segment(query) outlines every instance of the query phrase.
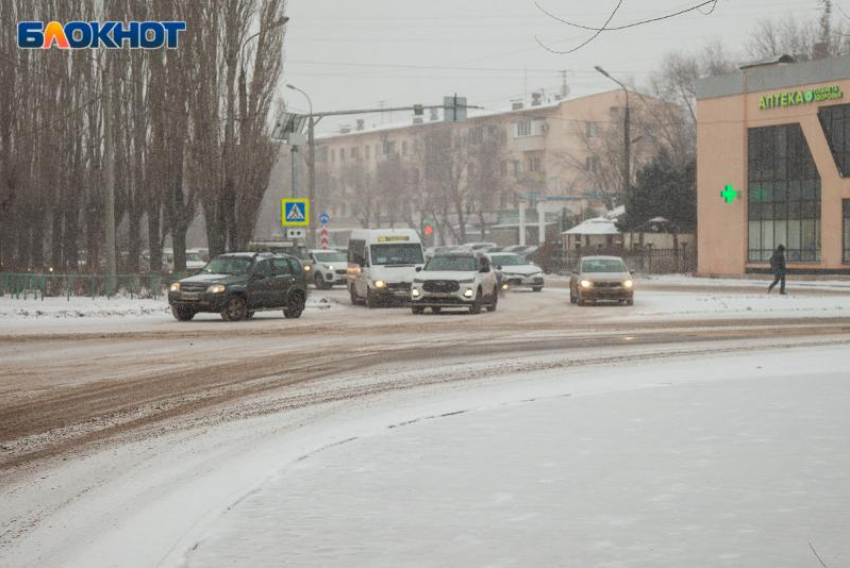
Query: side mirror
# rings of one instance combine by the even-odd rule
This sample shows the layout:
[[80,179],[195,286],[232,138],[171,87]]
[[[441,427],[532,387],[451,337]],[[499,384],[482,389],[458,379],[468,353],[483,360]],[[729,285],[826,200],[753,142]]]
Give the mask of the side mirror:
[[502,270],[502,266],[501,265],[497,265],[496,268],[496,270]]
[[415,269],[416,272],[421,272],[423,268],[424,267],[418,266]]

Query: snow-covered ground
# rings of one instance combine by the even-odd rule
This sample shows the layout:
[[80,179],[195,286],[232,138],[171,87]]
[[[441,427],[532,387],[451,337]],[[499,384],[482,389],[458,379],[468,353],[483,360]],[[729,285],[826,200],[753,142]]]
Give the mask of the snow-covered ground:
[[[388,392],[357,404],[342,402],[206,428],[202,432],[148,439],[77,459],[25,485],[0,490],[6,518],[22,516],[34,497],[46,503],[34,509],[47,516],[19,539],[0,538],[0,566],[144,567],[373,566],[750,566],[795,567],[816,564],[809,542],[829,566],[846,566],[850,560],[850,424],[847,344],[763,349],[662,360],[636,354],[632,362],[515,373],[440,387]],[[91,490],[76,493],[79,480],[105,478]]]
[[810,542],[830,567],[850,564],[850,420],[850,387],[845,370],[850,359],[843,348],[817,350],[759,354],[568,373],[535,374],[517,383],[469,392],[431,415],[413,414],[403,423],[364,435],[352,435],[281,468],[259,487],[236,502],[207,531],[187,554],[187,567],[316,566],[330,567],[461,566],[753,566],[794,567],[816,565]]

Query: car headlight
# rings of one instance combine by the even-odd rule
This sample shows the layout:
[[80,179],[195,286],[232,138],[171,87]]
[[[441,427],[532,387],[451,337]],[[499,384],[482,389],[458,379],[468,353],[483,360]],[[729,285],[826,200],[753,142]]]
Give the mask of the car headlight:
[[542,272],[540,271],[530,274],[530,277],[537,277],[542,276]]
[[411,292],[412,299],[413,298],[419,298],[421,294],[419,290],[415,288],[413,288]]
[[631,280],[626,280],[623,284],[624,287],[630,289],[633,287],[633,281]]
[[325,265],[326,269],[333,271],[334,270],[334,266],[330,265]]
[[502,285],[502,290],[507,290],[509,289],[509,285],[506,283]]
[[581,283],[581,287],[584,288],[589,288],[593,285],[591,281],[586,280],[582,280]]
[[468,288],[467,288],[464,293],[464,297],[467,298],[472,298],[474,293],[472,289]]
[[221,284],[216,284],[208,287],[206,291],[208,293],[217,294],[224,293],[226,290],[226,286]]
[[312,268],[311,267],[310,265],[304,265],[304,271],[306,272],[310,272]]
[[174,292],[179,292],[181,287],[181,283],[179,282],[175,282],[170,285],[169,291]]
[[387,287],[386,282],[385,282],[381,280],[376,280],[374,283],[375,288],[379,289],[383,289]]

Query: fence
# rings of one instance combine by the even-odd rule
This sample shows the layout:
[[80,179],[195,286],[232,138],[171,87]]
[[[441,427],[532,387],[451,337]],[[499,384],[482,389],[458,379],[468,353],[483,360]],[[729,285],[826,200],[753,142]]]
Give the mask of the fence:
[[582,256],[597,255],[610,255],[622,257],[625,261],[629,269],[640,273],[655,274],[688,273],[696,271],[697,261],[696,251],[686,247],[675,249],[663,249],[657,250],[649,248],[633,251],[625,251],[620,248],[613,248],[609,249],[603,247],[592,250],[588,248],[578,251],[567,251],[559,250],[555,251],[547,258],[539,260],[542,267],[549,273],[569,274],[577,265]]
[[102,274],[10,273],[0,273],[0,296],[8,295],[14,299],[43,299],[47,297],[65,297],[69,302],[71,297],[114,297],[120,295],[125,295],[131,298],[149,298],[156,299],[165,295],[165,288],[173,278],[166,278],[158,274],[120,274],[113,277]]

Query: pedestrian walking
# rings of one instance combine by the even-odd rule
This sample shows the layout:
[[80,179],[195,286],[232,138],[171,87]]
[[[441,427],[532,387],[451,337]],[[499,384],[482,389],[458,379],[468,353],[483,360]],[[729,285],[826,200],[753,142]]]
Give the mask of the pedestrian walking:
[[780,285],[780,294],[785,296],[785,278],[786,272],[785,249],[784,245],[779,244],[770,259],[770,266],[774,276],[774,280],[768,288],[768,295],[779,282]]

